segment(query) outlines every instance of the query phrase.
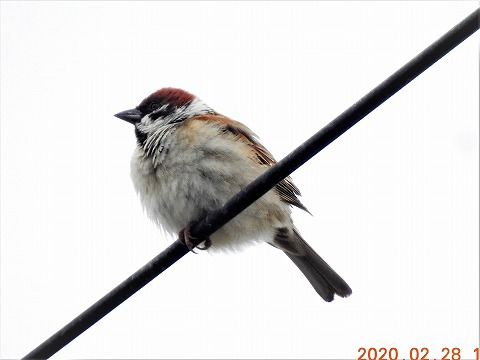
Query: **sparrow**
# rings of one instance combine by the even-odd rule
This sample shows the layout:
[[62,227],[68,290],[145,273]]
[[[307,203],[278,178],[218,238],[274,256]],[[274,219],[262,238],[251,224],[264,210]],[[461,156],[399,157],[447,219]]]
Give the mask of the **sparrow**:
[[[217,112],[197,97],[186,91],[175,88],[163,88],[146,97],[136,108],[118,113],[114,116],[134,125],[137,144],[131,160],[131,178],[147,215],[161,228],[170,233],[177,233],[184,244],[193,250],[192,239],[189,230],[190,225],[204,217],[207,213],[224,205],[230,198],[276,163],[274,157],[259,141],[258,136],[243,124]],[[352,291],[348,285],[307,243],[294,225],[291,216],[292,205],[309,212],[299,199],[300,191],[288,177],[204,241],[198,248],[211,251],[222,250],[238,250],[252,243],[265,242],[283,251],[301,271],[319,295],[327,302],[332,301],[335,294],[346,298]]]

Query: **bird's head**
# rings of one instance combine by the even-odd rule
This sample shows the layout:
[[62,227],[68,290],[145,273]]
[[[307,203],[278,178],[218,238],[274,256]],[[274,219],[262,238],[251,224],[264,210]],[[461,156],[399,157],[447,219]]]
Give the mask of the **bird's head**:
[[212,109],[195,96],[181,89],[173,88],[163,88],[148,96],[135,108],[115,114],[116,117],[126,121],[134,125],[138,144],[146,150],[152,151],[150,144],[158,142],[159,137],[164,136],[166,131],[177,124],[182,122],[193,116],[215,113]]

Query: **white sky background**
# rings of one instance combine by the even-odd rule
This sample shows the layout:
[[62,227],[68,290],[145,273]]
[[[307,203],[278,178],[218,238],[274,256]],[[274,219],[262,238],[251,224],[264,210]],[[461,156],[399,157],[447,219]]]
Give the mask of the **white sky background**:
[[[136,106],[146,95],[164,86],[181,87],[198,95],[215,109],[250,126],[278,159],[282,157],[479,6],[474,2],[219,3],[115,2],[1,2],[1,234],[0,357],[9,358],[23,356],[161,251],[169,243],[144,215],[128,174],[135,139],[132,126],[113,117],[114,113]],[[265,244],[234,255],[188,255],[57,354],[56,358],[263,358],[356,358],[358,347],[396,347],[404,359],[412,347],[430,347],[430,356],[439,356],[443,347],[461,347],[463,358],[472,358],[479,339],[478,143],[478,34],[474,35],[292,175],[303,194],[302,200],[315,216],[295,211],[295,220],[304,237],[352,286],[353,296],[325,304],[286,256]]]

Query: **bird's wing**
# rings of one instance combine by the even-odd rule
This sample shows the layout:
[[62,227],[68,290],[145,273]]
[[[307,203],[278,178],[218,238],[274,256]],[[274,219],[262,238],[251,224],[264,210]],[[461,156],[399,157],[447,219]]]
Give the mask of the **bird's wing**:
[[[197,117],[197,118],[217,123],[223,131],[231,133],[241,141],[249,145],[253,151],[255,159],[260,165],[270,167],[276,163],[276,161],[271,153],[259,142],[256,134],[245,125],[222,115],[207,115]],[[304,206],[298,198],[301,194],[299,189],[294,185],[291,178],[287,177],[276,185],[274,188],[279,195],[282,201],[286,203],[297,207],[309,213],[308,209]]]

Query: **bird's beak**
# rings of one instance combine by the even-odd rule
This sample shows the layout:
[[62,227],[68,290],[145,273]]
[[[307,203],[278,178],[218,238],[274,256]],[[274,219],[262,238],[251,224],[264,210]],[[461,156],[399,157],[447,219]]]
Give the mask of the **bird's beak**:
[[136,109],[131,109],[129,110],[123,111],[116,114],[114,116],[118,118],[126,121],[130,123],[135,124],[139,122],[142,118],[142,114],[140,110]]

